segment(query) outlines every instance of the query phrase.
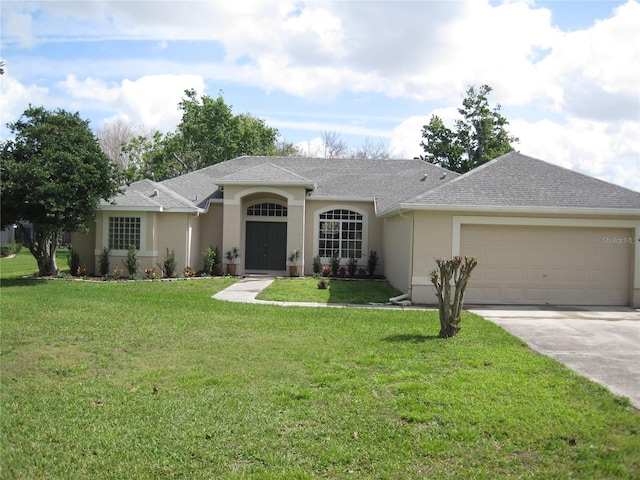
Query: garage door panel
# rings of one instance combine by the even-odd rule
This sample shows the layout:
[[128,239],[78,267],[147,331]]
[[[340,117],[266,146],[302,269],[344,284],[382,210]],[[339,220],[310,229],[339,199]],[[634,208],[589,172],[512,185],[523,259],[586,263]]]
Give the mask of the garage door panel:
[[587,305],[628,305],[631,257],[632,252],[630,244],[606,242],[607,238],[630,238],[630,230],[601,228],[477,225],[463,225],[461,233],[461,255],[476,255],[479,263],[471,281],[467,296],[467,302],[478,303]]

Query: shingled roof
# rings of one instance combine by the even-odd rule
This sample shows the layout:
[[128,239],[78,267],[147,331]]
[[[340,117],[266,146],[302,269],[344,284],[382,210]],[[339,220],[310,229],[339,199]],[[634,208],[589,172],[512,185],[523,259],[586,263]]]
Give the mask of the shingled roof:
[[460,176],[450,182],[423,193],[402,204],[403,208],[430,207],[471,207],[569,209],[601,209],[640,210],[640,193],[540,160],[512,151]]
[[599,209],[640,210],[640,193],[515,152],[511,152],[462,175],[420,160],[378,159],[341,159],[243,156],[161,182],[143,180],[130,185],[112,204],[102,203],[100,208],[119,208],[137,210],[203,211],[207,209],[210,200],[223,198],[220,186],[233,184],[275,186],[298,185],[309,189],[308,199],[325,199],[335,201],[374,201],[377,214],[391,213],[396,209],[448,208],[561,209]]
[[169,188],[161,184],[147,179],[144,179],[133,183],[126,188],[123,193],[115,197],[112,202],[101,202],[100,208],[105,209],[118,209],[139,210],[162,211],[195,211],[199,210],[191,201]]
[[286,185],[291,183],[313,187],[308,199],[334,199],[364,200],[375,201],[378,213],[387,210],[404,200],[408,199],[437,186],[459,175],[418,159],[403,160],[395,159],[347,159],[244,156],[207,167],[162,183],[186,197],[197,190],[199,206],[203,206],[202,199],[219,197],[218,185],[236,183],[262,185]]

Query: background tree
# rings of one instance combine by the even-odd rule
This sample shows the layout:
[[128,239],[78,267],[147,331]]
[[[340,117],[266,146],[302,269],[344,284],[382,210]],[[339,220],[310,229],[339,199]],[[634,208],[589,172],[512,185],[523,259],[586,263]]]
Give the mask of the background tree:
[[126,170],[130,167],[131,160],[129,153],[122,148],[133,139],[140,135],[140,129],[122,118],[118,118],[108,122],[101,128],[95,132],[102,150],[121,170]]
[[[55,257],[59,235],[65,231],[76,231],[86,227],[101,199],[108,200],[118,192],[118,176],[116,167],[101,150],[95,137],[89,128],[89,123],[75,114],[60,110],[50,112],[41,107],[35,108],[30,106],[16,122],[8,125],[14,139],[2,143],[0,173],[2,180],[0,187],[1,221],[2,228],[15,224],[22,228],[29,249],[37,261],[39,275],[54,275],[59,272]],[[32,240],[20,222],[30,222],[34,227]]]
[[174,135],[168,135],[165,141],[165,154],[169,162],[173,161],[176,165],[177,174],[182,174],[243,155],[270,155],[274,154],[278,130],[267,126],[264,121],[247,114],[234,115],[230,106],[225,103],[221,95],[214,99],[206,95],[198,99],[195,90],[185,90],[185,96],[178,106],[183,112],[182,119]]
[[420,143],[426,153],[422,159],[460,173],[464,173],[499,156],[514,150],[510,143],[517,142],[518,138],[510,135],[505,128],[508,122],[500,113],[501,108],[499,104],[492,109],[489,107],[488,96],[492,90],[491,86],[483,85],[478,91],[472,85],[467,91],[462,106],[457,112],[463,117],[455,121],[454,131],[445,126],[441,118],[435,115],[432,116],[429,123],[423,127],[422,134],[424,140]]

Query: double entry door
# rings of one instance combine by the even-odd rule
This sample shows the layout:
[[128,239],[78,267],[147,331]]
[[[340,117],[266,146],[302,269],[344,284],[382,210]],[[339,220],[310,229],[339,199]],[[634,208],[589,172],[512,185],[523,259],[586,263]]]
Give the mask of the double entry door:
[[246,224],[246,248],[245,269],[250,270],[268,270],[281,271],[286,270],[286,256],[287,222],[270,222],[248,221]]

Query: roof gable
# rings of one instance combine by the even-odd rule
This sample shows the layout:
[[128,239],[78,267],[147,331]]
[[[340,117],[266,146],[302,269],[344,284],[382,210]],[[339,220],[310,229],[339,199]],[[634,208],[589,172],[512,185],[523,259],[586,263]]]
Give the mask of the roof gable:
[[269,162],[259,164],[253,167],[229,174],[216,180],[217,185],[244,184],[255,184],[264,185],[268,184],[287,185],[295,185],[306,186],[310,188],[314,187],[313,182],[286,169]]
[[101,209],[117,209],[122,208],[142,210],[163,210],[186,211],[194,211],[199,209],[190,201],[171,189],[159,183],[147,179],[143,179],[128,186],[123,193],[115,197],[111,203],[102,201],[100,205]]
[[515,152],[511,152],[478,167],[437,188],[419,195],[407,202],[407,206],[441,206],[559,208],[584,209],[640,209],[640,193],[537,159]]

